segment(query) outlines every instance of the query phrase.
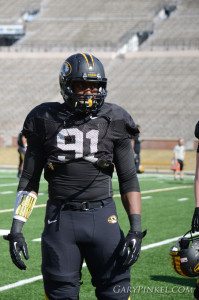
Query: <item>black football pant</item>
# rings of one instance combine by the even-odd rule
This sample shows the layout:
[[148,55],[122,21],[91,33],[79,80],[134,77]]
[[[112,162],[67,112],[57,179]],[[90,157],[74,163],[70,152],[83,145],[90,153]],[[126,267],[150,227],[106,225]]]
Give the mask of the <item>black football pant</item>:
[[45,222],[45,227],[42,236],[42,270],[44,281],[44,287],[47,298],[51,300],[59,299],[66,300],[75,300],[79,299],[79,293],[81,277],[81,269],[84,260],[92,277],[92,284],[96,288],[95,292],[98,300],[128,300],[130,292],[130,270],[122,268],[122,259],[119,254],[124,241],[124,236],[117,221],[117,216],[114,202],[109,200],[103,207],[96,208],[85,211],[75,210],[62,210],[56,205],[48,201]]

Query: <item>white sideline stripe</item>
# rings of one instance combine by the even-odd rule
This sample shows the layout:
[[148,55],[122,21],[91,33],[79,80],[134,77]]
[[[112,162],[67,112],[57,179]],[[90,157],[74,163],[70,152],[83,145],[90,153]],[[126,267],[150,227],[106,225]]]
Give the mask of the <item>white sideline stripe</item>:
[[8,176],[4,175],[6,176],[0,176],[0,179],[16,179],[18,177],[14,176]]
[[[160,246],[165,245],[178,240],[178,239],[182,238],[182,235],[180,236],[168,239],[158,242],[147,245],[141,247],[141,250],[147,250],[153,248],[159,247]],[[194,232],[196,233],[192,233],[192,236],[194,236],[198,235],[198,232]],[[188,237],[191,235],[185,235]]]
[[[0,213],[12,212],[14,208],[10,209],[8,209],[0,210]],[[46,204],[41,204],[39,205],[35,205],[34,208],[39,208],[46,207]]]
[[189,199],[187,198],[181,198],[177,200],[180,202],[187,201]]
[[[155,193],[160,192],[175,190],[182,189],[193,188],[193,186],[187,185],[188,186],[184,185],[186,186],[179,186],[167,188],[158,189],[143,191],[141,191],[141,194]],[[112,197],[120,197],[120,194],[116,194]]]
[[6,235],[10,233],[10,230],[0,229],[0,236]]
[[1,195],[11,194],[15,192],[13,191],[3,191],[5,192],[0,192]]
[[14,168],[12,169],[7,169],[1,168],[0,171],[0,173],[16,173],[17,171],[18,170]]
[[14,186],[18,186],[18,182],[14,183],[6,184],[0,184],[0,187],[5,187]]
[[32,242],[41,242],[41,238],[35,238],[37,239],[33,239]]
[[142,199],[151,199],[153,197],[151,196],[146,196],[142,197]]
[[[39,275],[28,279],[22,280],[19,281],[12,284],[10,284],[0,287],[0,292],[11,289],[21,286],[31,283],[36,282],[34,281],[42,280],[43,276],[41,275]],[[84,262],[82,266],[85,267],[86,267],[86,263]]]
[[36,276],[28,279],[22,280],[19,281],[14,283],[10,284],[0,287],[0,292],[14,288],[25,285],[26,284],[27,284],[40,280],[42,280],[43,276],[42,278],[42,275],[38,275],[40,276]]
[[176,241],[183,236],[178,236],[180,237],[176,237],[169,239],[168,239],[155,243],[154,243],[147,245],[141,247],[142,252],[144,250],[146,250],[157,247],[168,244],[172,242]]

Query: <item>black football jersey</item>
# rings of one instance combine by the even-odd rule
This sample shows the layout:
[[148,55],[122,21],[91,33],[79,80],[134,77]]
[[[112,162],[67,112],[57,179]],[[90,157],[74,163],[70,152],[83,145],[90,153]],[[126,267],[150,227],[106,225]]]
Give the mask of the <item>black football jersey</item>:
[[[27,137],[28,143],[28,148],[32,148],[32,153],[37,152],[34,157],[38,157],[40,152],[44,164],[45,172],[45,177],[49,183],[49,189],[50,197],[64,198],[67,200],[100,200],[112,195],[111,179],[113,162],[116,166],[119,174],[125,172],[119,164],[118,157],[122,157],[120,153],[117,155],[117,149],[124,149],[120,141],[127,141],[128,145],[131,138],[138,133],[134,122],[130,115],[123,109],[115,104],[105,103],[97,115],[91,116],[78,116],[73,114],[68,111],[65,104],[55,103],[44,103],[34,108],[28,115],[24,123],[23,134]],[[131,170],[133,167],[132,154],[130,155],[132,164]],[[25,187],[21,184],[23,189]]]
[[[196,123],[195,131],[195,135],[198,140],[199,138],[199,120],[197,124]],[[199,146],[198,144],[197,152],[199,152]]]

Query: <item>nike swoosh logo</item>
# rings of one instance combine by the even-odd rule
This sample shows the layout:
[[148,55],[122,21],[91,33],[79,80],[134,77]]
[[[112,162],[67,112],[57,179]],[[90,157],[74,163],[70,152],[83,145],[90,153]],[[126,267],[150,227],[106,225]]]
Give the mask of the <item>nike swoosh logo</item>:
[[133,244],[133,248],[135,248],[136,243],[136,239],[132,239]]
[[58,221],[56,220],[48,220],[48,224],[54,223]]
[[16,248],[17,242],[14,242],[14,247],[17,252],[17,246]]
[[90,119],[96,119],[98,117],[90,117]]

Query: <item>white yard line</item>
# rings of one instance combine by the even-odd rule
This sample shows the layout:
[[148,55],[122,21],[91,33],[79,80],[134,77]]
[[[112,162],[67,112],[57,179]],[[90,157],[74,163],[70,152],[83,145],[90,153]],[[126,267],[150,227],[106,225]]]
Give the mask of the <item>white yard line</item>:
[[[158,242],[143,246],[141,248],[142,252],[144,250],[146,250],[158,247],[164,245],[168,244],[172,242],[174,242],[181,238],[183,236],[180,236],[176,237],[168,239]],[[193,237],[199,234],[198,233],[198,232],[192,234]],[[186,235],[186,237],[190,236],[191,235]]]
[[21,286],[31,283],[36,282],[34,281],[42,280],[43,276],[42,278],[42,275],[38,275],[40,276],[36,276],[28,279],[21,280],[17,282],[10,284],[0,287],[0,292],[11,289]]
[[0,229],[0,236],[6,235],[10,233],[10,230]]
[[[0,210],[0,213],[4,213],[11,212],[13,211],[13,207],[12,209],[6,209]],[[41,208],[46,207],[46,204],[42,204],[38,205],[35,205],[34,208]]]
[[[0,292],[4,292],[3,291],[15,288],[21,286],[38,281],[43,279],[43,276],[41,275],[40,275],[27,279],[21,280],[17,282],[10,284],[0,287]],[[83,266],[84,267],[86,267],[86,263],[84,261]]]
[[33,239],[32,242],[41,242],[41,237],[39,238]]
[[181,198],[177,200],[180,202],[187,201],[189,199],[187,198]]
[[14,193],[14,191],[2,191],[4,192],[0,192],[1,195],[5,195]]
[[[193,188],[193,186],[189,185],[185,185],[183,186],[179,186],[167,188],[158,189],[150,190],[142,191],[141,194],[156,193],[160,192],[164,192],[169,191],[182,189]],[[120,194],[116,194],[112,197],[120,197]]]
[[0,165],[1,170],[0,168],[0,173],[6,173],[4,174],[11,173],[17,173],[17,169],[5,169],[1,168],[1,167]]
[[9,183],[4,184],[0,184],[0,187],[5,187],[14,186],[18,186],[18,182],[14,183],[11,183],[7,184]]
[[154,243],[147,245],[141,247],[142,252],[144,250],[146,250],[158,247],[164,245],[165,245],[178,240],[178,239],[182,237],[183,236],[178,236],[180,237],[176,237],[169,239],[168,239],[155,243]]

